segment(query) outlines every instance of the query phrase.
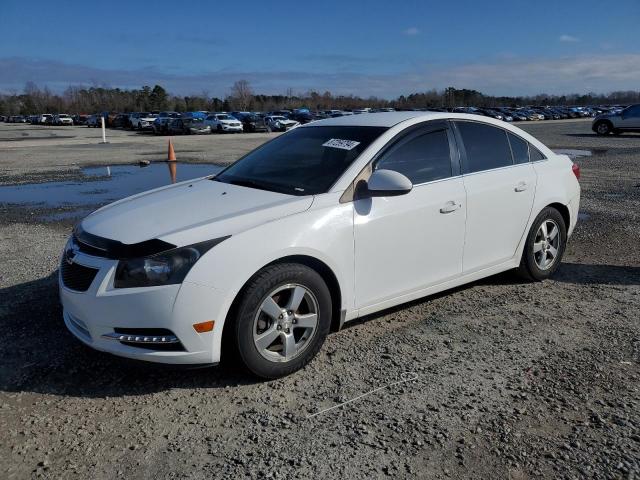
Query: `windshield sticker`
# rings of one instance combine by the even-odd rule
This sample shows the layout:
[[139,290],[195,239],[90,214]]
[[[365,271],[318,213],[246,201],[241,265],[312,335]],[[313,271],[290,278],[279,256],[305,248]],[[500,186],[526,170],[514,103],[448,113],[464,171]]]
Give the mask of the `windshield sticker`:
[[336,148],[346,150],[351,150],[361,143],[359,142],[350,140],[336,139],[331,139],[327,141],[321,146],[326,147]]

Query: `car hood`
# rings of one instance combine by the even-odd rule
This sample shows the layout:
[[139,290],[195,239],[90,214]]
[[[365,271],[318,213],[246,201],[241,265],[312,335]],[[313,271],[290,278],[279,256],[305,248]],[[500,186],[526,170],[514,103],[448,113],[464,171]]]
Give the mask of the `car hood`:
[[84,219],[81,224],[83,230],[91,234],[129,244],[158,238],[180,246],[223,236],[232,235],[271,221],[306,210],[312,205],[313,196],[294,196],[223,183],[202,178],[160,188],[129,197],[101,208]]

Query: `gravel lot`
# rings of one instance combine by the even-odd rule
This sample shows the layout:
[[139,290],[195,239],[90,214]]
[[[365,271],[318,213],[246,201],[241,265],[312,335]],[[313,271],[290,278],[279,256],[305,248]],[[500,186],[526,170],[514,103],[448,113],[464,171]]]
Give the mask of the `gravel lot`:
[[[65,330],[57,297],[55,274],[58,258],[73,220],[43,223],[37,220],[38,208],[0,207],[0,478],[310,478],[640,478],[640,135],[597,138],[586,121],[558,121],[521,125],[552,148],[593,149],[594,155],[578,159],[582,172],[582,216],[555,279],[531,285],[504,274],[364,319],[330,336],[317,358],[302,371],[278,381],[258,382],[231,367],[189,370],[134,363],[86,349]],[[99,145],[100,131],[79,127],[63,128],[0,124],[0,184],[78,176],[81,165],[161,160],[166,154],[166,138],[108,130],[110,145]],[[176,137],[176,151],[180,160],[223,163],[260,144],[269,134]],[[376,389],[380,389],[327,413],[322,411]]]

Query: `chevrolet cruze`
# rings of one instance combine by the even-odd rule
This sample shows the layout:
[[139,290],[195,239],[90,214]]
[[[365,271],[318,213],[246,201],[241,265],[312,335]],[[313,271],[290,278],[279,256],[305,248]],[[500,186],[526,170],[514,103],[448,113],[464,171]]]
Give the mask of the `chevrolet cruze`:
[[280,377],[301,368],[317,354],[330,330],[359,317],[513,268],[532,281],[547,279],[557,269],[577,219],[580,197],[579,170],[566,155],[557,155],[527,133],[499,120],[467,114],[408,112],[392,112],[333,118],[297,127],[254,150],[218,174],[144,192],[103,207],[79,222],[63,251],[59,272],[59,285],[66,327],[80,340],[95,349],[130,358],[166,363],[213,364],[229,359],[240,362],[253,374],[266,378]]

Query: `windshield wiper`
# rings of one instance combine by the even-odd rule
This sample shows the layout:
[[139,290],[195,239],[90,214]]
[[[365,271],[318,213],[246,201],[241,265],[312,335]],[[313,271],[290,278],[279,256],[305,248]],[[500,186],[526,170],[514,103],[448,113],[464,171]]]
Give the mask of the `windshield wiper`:
[[259,182],[247,179],[241,179],[223,180],[215,177],[211,179],[222,183],[226,183],[234,185],[240,186],[257,189],[264,190],[272,191],[272,189],[265,185]]

